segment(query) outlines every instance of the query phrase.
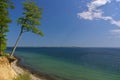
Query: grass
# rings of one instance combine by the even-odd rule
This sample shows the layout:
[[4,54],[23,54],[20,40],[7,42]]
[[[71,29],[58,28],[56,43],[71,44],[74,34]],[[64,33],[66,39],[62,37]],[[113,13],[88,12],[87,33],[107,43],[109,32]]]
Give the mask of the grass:
[[30,74],[27,72],[23,73],[25,74],[20,75],[15,79],[13,80],[33,80],[30,78]]
[[7,53],[3,53],[1,56],[9,57],[10,55]]

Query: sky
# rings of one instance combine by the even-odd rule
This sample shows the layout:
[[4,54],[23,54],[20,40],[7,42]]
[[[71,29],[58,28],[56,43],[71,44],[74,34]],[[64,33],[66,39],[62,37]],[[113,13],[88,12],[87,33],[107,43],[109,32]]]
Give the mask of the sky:
[[[39,27],[44,33],[44,37],[39,37],[41,36],[28,32],[23,34],[23,35],[18,45],[19,46],[24,46],[43,47],[70,47],[74,46],[79,47],[120,47],[120,0],[35,0],[35,1],[40,8],[41,6],[44,10],[42,15],[42,19],[39,21],[43,24]],[[9,25],[10,32],[7,33],[7,37],[8,41],[7,42],[8,46],[13,46],[16,40],[20,30],[20,25],[17,24],[16,21],[18,18],[22,16],[23,9],[22,2],[26,1],[24,0],[13,0],[15,7],[15,9],[14,10],[10,10],[10,15],[9,15],[12,20],[12,24],[11,22]]]

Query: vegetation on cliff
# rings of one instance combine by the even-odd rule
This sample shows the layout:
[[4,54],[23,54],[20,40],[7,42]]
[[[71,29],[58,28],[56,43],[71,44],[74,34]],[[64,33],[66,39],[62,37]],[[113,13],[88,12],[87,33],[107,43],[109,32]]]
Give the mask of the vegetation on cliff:
[[6,44],[7,46],[6,42],[7,38],[6,40],[6,32],[10,31],[8,29],[8,23],[12,22],[11,21],[11,19],[9,17],[9,13],[8,9],[13,8],[14,8],[13,4],[12,4],[11,0],[0,0],[0,55],[3,55],[5,50],[6,50]]
[[23,11],[23,16],[18,19],[17,22],[18,23],[19,23],[21,27],[20,34],[19,33],[18,38],[16,42],[15,41],[15,45],[10,55],[5,53],[6,48],[7,46],[7,42],[6,33],[9,32],[9,28],[8,24],[12,21],[11,20],[9,16],[9,9],[14,9],[13,3],[12,0],[0,0],[0,75],[1,73],[0,78],[0,80],[11,80],[15,79],[16,80],[31,80],[29,74],[27,73],[22,74],[24,75],[19,75],[18,77],[18,75],[11,66],[11,62],[15,60],[14,55],[15,50],[20,39],[23,33],[27,32],[31,32],[37,34],[41,36],[43,36],[43,32],[37,27],[41,25],[40,20],[42,18],[41,14],[42,16],[42,11],[43,9],[36,5],[36,3],[32,0],[26,0],[23,4],[24,9],[23,7],[24,13]]
[[[40,26],[41,25],[40,20],[42,18],[41,14],[42,16],[42,11],[43,9],[36,5],[36,3],[32,0],[26,0],[23,4],[23,8],[24,6],[23,11],[24,9],[23,16],[19,18],[18,17],[17,23],[20,24],[21,28],[21,29],[16,42],[15,43],[14,47],[10,55],[11,56],[13,56],[14,53],[18,43],[23,33],[27,32],[31,32],[36,34],[40,34],[38,35],[43,36],[43,32],[40,30],[38,26]],[[6,40],[7,42],[6,36],[6,32],[10,31],[9,30],[8,23],[12,22],[11,21],[11,19],[9,17],[9,9],[12,8],[12,9],[14,8],[12,0],[0,0],[0,55],[3,55],[5,52],[7,44],[5,43],[7,43]]]
[[32,80],[29,73],[25,72],[24,73],[24,74],[17,76],[17,78],[13,80]]
[[16,42],[11,54],[12,57],[14,53],[18,43],[23,33],[27,32],[31,32],[37,34],[41,36],[43,36],[43,32],[40,30],[38,26],[40,26],[41,25],[40,20],[42,18],[41,13],[42,15],[42,11],[43,9],[38,7],[35,3],[36,2],[31,1],[27,1],[23,3],[24,9],[23,15],[24,16],[20,17],[17,21],[19,25],[20,23],[21,29]]

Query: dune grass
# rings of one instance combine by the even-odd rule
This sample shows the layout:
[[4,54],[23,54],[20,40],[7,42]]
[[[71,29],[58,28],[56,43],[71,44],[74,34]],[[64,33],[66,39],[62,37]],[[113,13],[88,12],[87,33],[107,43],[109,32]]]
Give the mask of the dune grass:
[[25,74],[20,75],[15,79],[13,80],[32,80],[29,73],[27,72],[23,73]]

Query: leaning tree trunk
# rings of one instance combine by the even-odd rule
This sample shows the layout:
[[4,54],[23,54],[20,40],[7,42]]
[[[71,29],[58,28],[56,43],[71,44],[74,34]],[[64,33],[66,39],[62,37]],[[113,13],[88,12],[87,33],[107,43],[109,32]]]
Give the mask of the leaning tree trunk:
[[23,31],[21,29],[21,32],[20,32],[15,44],[12,51],[10,55],[12,57],[13,56],[16,49],[19,41],[22,35]]

